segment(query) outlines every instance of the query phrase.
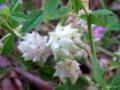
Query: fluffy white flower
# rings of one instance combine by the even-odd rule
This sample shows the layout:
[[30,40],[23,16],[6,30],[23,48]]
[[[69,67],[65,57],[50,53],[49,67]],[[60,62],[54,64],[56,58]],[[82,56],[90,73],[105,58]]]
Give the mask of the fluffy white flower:
[[81,56],[81,53],[85,52],[84,50],[80,49],[81,48],[77,46],[76,43],[80,43],[81,45],[82,46],[83,46],[83,42],[81,40],[81,33],[79,33],[78,29],[73,28],[71,24],[70,24],[66,26],[64,26],[64,27],[59,24],[58,24],[55,30],[55,31],[49,33],[49,38],[50,38],[47,44],[47,46],[49,46],[52,51],[53,55],[54,53],[55,58],[59,56],[63,57],[61,58],[65,57],[74,58],[72,57],[77,56],[81,57],[83,54]]
[[34,32],[30,33],[27,33],[24,38],[23,41],[20,41],[18,47],[18,48],[21,52],[22,53],[24,58],[26,59],[24,60],[29,60],[38,61],[41,60],[39,61],[45,62],[48,57],[50,54],[49,49],[45,47],[45,45],[47,41],[47,37],[46,36],[42,37],[38,34],[40,33]]
[[78,79],[79,76],[81,72],[79,66],[80,64],[77,62],[73,60],[74,61],[68,59],[58,62],[55,68],[56,68],[56,73],[55,71],[54,76],[58,76],[63,83],[65,79],[65,78],[69,77],[71,80],[73,84],[75,84],[77,79]]

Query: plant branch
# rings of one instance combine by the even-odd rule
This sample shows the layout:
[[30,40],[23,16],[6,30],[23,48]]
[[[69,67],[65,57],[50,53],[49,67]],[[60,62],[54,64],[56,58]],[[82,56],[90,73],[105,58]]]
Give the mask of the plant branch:
[[1,19],[1,23],[0,23],[2,27],[3,28],[8,32],[12,34],[18,38],[22,39],[21,38],[21,37],[15,33],[15,32],[9,25],[6,21],[2,20]]
[[94,55],[95,60],[97,60],[97,58],[95,46],[93,39],[92,31],[91,20],[91,15],[89,14],[87,15],[87,19],[88,31],[90,40],[90,44],[92,51],[93,57]]
[[38,77],[33,75],[30,73],[23,70],[19,68],[13,68],[14,71],[21,76],[26,80],[28,80],[28,81],[39,89],[42,90],[53,90],[54,85],[53,85],[50,83],[42,80]]

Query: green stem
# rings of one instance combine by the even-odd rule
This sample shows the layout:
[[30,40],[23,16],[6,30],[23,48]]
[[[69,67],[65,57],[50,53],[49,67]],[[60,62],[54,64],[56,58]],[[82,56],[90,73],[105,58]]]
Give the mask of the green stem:
[[12,34],[9,33],[8,34],[4,36],[1,40],[2,43],[7,37],[8,37]]
[[92,54],[93,54],[95,60],[97,60],[97,58],[95,46],[93,39],[92,31],[91,20],[91,15],[89,13],[87,16],[87,20],[88,30],[90,41],[90,45],[92,50]]
[[118,57],[118,55],[116,55],[116,54],[105,49],[99,46],[98,49],[108,55],[114,57]]
[[113,41],[113,43],[118,43],[120,38],[120,35],[117,36],[112,38],[111,41]]
[[[95,80],[99,85],[97,86],[100,88],[105,88],[105,83],[103,77],[101,73],[99,75],[98,72],[99,74],[99,70],[101,70],[97,64],[98,64],[97,61],[96,49],[95,46],[92,33],[92,28],[91,15],[89,14],[88,13],[87,18],[88,32],[90,40],[91,52],[90,56],[89,54],[91,62],[93,66],[92,70],[93,72],[93,76]],[[96,74],[98,74],[98,75],[97,77]],[[99,78],[99,79],[98,80],[98,78]]]
[[19,0],[15,2],[11,10],[10,9],[11,12],[15,11],[18,6],[20,2]]
[[97,87],[95,83],[91,80],[88,79],[85,75],[81,74],[81,77],[85,79],[90,85]]
[[21,37],[16,34],[6,21],[2,20],[1,19],[1,23],[0,23],[2,27],[3,28],[7,31],[12,34],[18,38],[22,39],[21,38]]

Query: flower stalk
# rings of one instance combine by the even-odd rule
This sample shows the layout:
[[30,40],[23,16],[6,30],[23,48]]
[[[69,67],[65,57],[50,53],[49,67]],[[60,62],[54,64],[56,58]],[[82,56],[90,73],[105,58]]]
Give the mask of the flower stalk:
[[91,15],[89,14],[87,14],[87,19],[88,31],[89,36],[90,40],[90,45],[92,50],[92,54],[93,54],[95,60],[97,60],[97,58],[95,46],[93,38],[92,32],[91,19]]

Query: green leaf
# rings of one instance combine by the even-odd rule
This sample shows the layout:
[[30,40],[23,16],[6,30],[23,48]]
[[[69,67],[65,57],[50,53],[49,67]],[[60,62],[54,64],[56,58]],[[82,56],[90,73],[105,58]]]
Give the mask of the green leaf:
[[92,60],[92,66],[93,64],[92,68],[92,72],[94,80],[102,87],[106,86],[105,85],[105,82],[103,76],[104,78],[103,74],[104,76],[104,72],[103,71],[99,66],[97,62],[93,56],[91,60]]
[[72,83],[71,79],[67,77],[66,80],[66,81],[63,86],[67,89],[65,90],[72,90]]
[[[99,17],[92,15],[91,16],[91,23],[94,24],[95,24],[99,26],[105,26],[107,23],[106,19],[103,17]],[[101,20],[101,18],[102,18],[102,19]]]
[[83,77],[79,77],[77,80],[76,84],[74,86],[73,84],[73,89],[71,90],[84,90],[84,86],[88,83],[86,81]]
[[52,80],[53,78],[54,71],[53,67],[47,66],[43,67],[41,67],[39,71],[40,73],[40,77],[45,80]]
[[116,74],[113,78],[109,86],[110,90],[119,90],[120,88],[120,73],[116,73]]
[[65,89],[64,88],[63,86],[59,86],[54,89],[55,90],[67,90]]
[[[39,10],[38,10],[31,12],[29,16],[27,17],[31,19],[27,19],[23,26],[21,30],[21,32],[28,32],[32,30],[34,28],[39,24],[42,22],[43,18],[43,11]],[[31,17],[33,18],[30,18]]]
[[18,0],[11,0],[11,4],[9,10],[10,8],[10,12],[18,11],[21,10],[20,1]]
[[114,77],[110,84],[110,86],[119,86],[120,84],[120,73],[117,73]]
[[14,35],[11,34],[5,39],[4,44],[2,51],[2,54],[7,55],[9,55],[13,52],[14,48],[14,39],[15,39]]
[[120,68],[120,62],[114,61],[114,60],[111,62],[111,66],[112,70],[115,69]]
[[77,13],[79,12],[79,11],[83,6],[80,0],[70,0],[74,11]]
[[7,0],[0,0],[0,4],[3,3],[7,2],[5,1]]
[[43,3],[44,17],[44,21],[47,22],[50,20],[58,19],[59,18],[63,16],[69,11],[67,7],[67,6],[60,5],[60,0],[44,0]]
[[[120,30],[120,24],[116,15],[111,15],[113,16],[108,16],[107,19],[108,19],[106,27],[110,30],[117,30],[115,31]],[[110,24],[110,22],[111,22],[111,23]]]
[[[107,22],[106,18],[102,17],[99,17],[91,14],[91,23],[99,26],[104,26],[108,23]],[[82,15],[79,17],[85,20],[87,20],[87,15],[85,14],[83,15]],[[101,20],[101,18],[102,18],[102,19]]]
[[120,23],[116,22],[111,22],[113,23],[109,23],[107,26],[108,29],[111,30],[120,30]]
[[26,17],[24,13],[22,12],[15,12],[11,13],[10,17],[15,21],[20,22],[24,22],[26,19]]
[[47,16],[50,16],[54,14],[60,2],[60,0],[44,0],[43,6],[45,14],[47,14]]
[[[61,90],[64,89],[64,90],[83,90],[86,84],[87,85],[87,81],[83,77],[80,77],[77,79],[77,82],[75,84],[72,84],[71,79],[70,78],[66,78],[65,83],[63,83],[57,87],[58,88],[57,90],[59,90],[59,89]],[[56,89],[55,90],[56,90]]]
[[1,20],[0,24],[2,25],[0,26],[8,32],[15,36],[20,38],[15,32],[14,30],[13,32],[13,28],[11,28],[9,24],[7,24],[9,23],[4,20]]
[[112,11],[105,9],[100,9],[102,10],[98,9],[100,10],[92,11],[91,14],[97,16],[109,15],[113,14]]
[[54,15],[50,18],[53,19],[57,19],[65,15],[69,10],[66,6],[63,6],[57,10],[55,14],[52,14]]
[[7,22],[11,28],[15,28],[18,24],[17,21],[13,20],[14,19],[9,16],[7,20]]
[[107,16],[108,22],[108,23],[113,22],[118,22],[118,17],[115,15],[109,15],[111,16]]

